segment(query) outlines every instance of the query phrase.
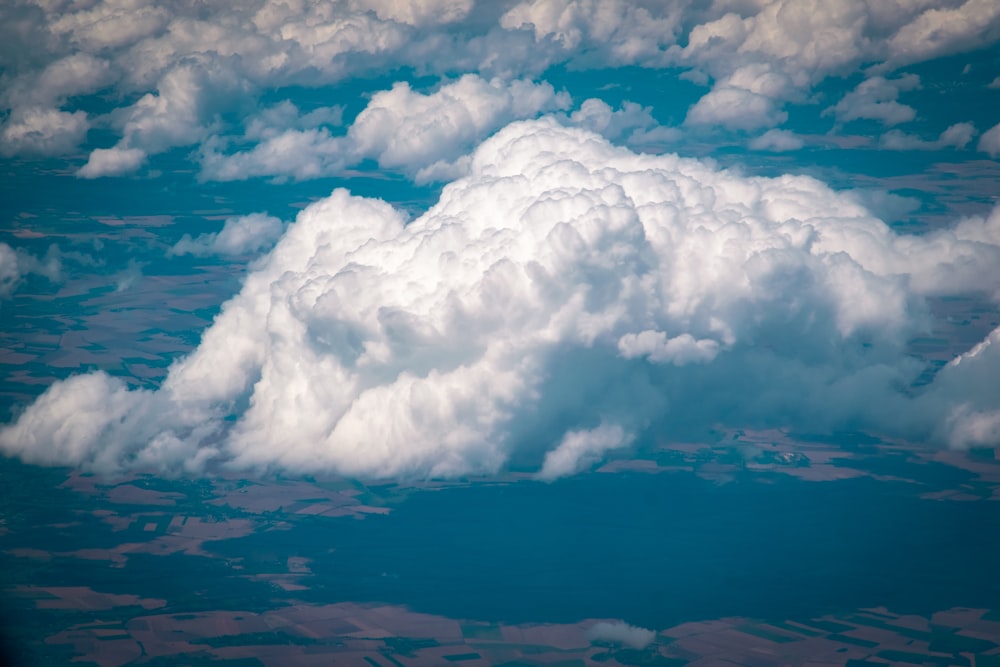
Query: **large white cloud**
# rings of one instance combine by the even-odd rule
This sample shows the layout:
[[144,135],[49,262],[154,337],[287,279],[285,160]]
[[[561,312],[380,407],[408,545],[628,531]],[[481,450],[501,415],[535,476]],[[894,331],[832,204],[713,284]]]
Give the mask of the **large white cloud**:
[[906,353],[906,340],[928,326],[925,295],[1000,290],[1000,249],[995,233],[999,213],[924,237],[898,235],[849,197],[806,177],[749,178],[679,157],[638,155],[585,131],[543,119],[512,124],[481,145],[471,157],[468,176],[446,186],[437,205],[407,225],[402,214],[381,201],[357,198],[341,190],[305,209],[223,309],[191,355],[177,362],[157,391],[129,391],[123,382],[98,372],[55,384],[0,433],[2,451],[36,463],[75,463],[103,470],[150,466],[198,471],[212,461],[242,469],[277,468],[301,473],[332,470],[351,475],[456,475],[494,471],[515,457],[550,478],[580,470],[609,451],[653,435],[670,439],[713,424],[789,426],[816,429],[858,428],[964,446],[993,441],[1000,408],[1000,388],[988,381],[1000,368],[996,343],[971,352],[915,397],[907,388],[923,368]]

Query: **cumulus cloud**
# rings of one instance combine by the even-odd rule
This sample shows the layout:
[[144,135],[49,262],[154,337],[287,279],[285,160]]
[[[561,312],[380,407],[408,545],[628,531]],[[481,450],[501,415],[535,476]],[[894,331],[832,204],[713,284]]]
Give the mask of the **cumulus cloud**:
[[976,128],[970,123],[964,122],[954,124],[945,129],[936,140],[927,141],[917,136],[908,134],[898,130],[891,130],[880,137],[880,148],[892,150],[938,150],[947,148],[964,149],[976,134]]
[[36,106],[47,108],[62,106],[69,97],[93,93],[113,83],[116,78],[111,65],[108,61],[84,52],[78,52],[61,58],[50,63],[32,76],[15,79],[10,87],[1,94],[4,102],[13,107]]
[[729,81],[723,81],[702,97],[689,109],[685,122],[688,126],[711,126],[748,131],[780,124],[787,120],[787,113],[780,110],[778,101],[774,97],[739,86],[730,85]]
[[251,149],[227,153],[228,141],[214,137],[204,143],[200,152],[201,172],[199,176],[202,180],[230,181],[265,176],[303,180],[333,174],[344,168],[348,161],[343,140],[333,135],[331,129],[342,125],[343,106],[320,107],[303,114],[298,108],[287,100],[261,110],[246,121],[242,140],[256,143]]
[[988,154],[994,158],[1000,155],[1000,123],[999,123],[983,133],[977,145],[977,150]]
[[62,270],[62,264],[58,247],[52,245],[44,257],[38,257],[22,250],[15,249],[5,243],[0,243],[0,299],[9,298],[26,277],[33,274],[42,276],[51,281],[56,281],[60,279]]
[[[908,79],[884,79],[884,73],[912,63],[989,44],[1000,35],[1000,11],[991,0],[968,0],[941,5],[927,0],[900,2],[777,0],[708,3],[613,0],[525,0],[494,7],[471,0],[323,0],[308,3],[267,0],[199,6],[143,0],[99,0],[83,3],[30,2],[7,11],[8,42],[17,46],[4,58],[5,88],[0,104],[8,115],[46,116],[49,130],[64,127],[56,140],[16,139],[47,132],[14,125],[4,151],[19,154],[69,152],[85,138],[72,98],[104,91],[122,106],[101,121],[117,134],[113,148],[155,154],[179,146],[200,145],[216,162],[222,137],[232,133],[231,121],[252,111],[262,91],[301,86],[331,86],[360,74],[408,69],[443,77],[469,71],[487,80],[535,79],[555,63],[570,62],[574,68],[634,64],[687,69],[687,78],[711,83],[711,89],[688,111],[687,124],[751,131],[783,124],[786,104],[807,102],[811,88],[829,76],[841,76],[869,63],[883,87],[865,82],[838,105],[837,117],[873,117],[889,124],[901,122],[912,112],[888,89]],[[284,128],[293,134],[270,137],[258,149],[242,147],[232,162],[209,168],[221,178],[232,178],[242,170],[285,168],[287,177],[302,178],[340,168],[330,137],[316,128]],[[427,166],[423,179],[455,177],[462,169],[451,157]],[[631,144],[671,141],[662,130],[656,137],[635,137]],[[310,155],[302,164],[289,164],[288,151]],[[499,124],[532,114],[500,114]],[[464,120],[451,127],[467,143]],[[448,115],[439,130],[457,119]]]
[[834,106],[824,111],[824,115],[834,114],[839,122],[843,123],[859,119],[870,119],[877,120],[888,126],[899,124],[913,120],[916,114],[913,108],[898,102],[899,92],[917,89],[920,84],[919,77],[911,74],[892,80],[879,76],[875,76],[862,82],[852,91],[848,93]]
[[627,433],[618,425],[603,424],[594,429],[567,432],[556,448],[546,453],[543,465],[537,476],[540,479],[548,481],[575,474],[601,460],[607,451],[628,445],[633,440],[633,435]]
[[448,24],[465,18],[473,7],[474,0],[409,0],[403,3],[396,0],[352,0],[351,6],[357,10],[364,11],[373,11],[380,19],[398,22],[414,26],[439,23]]
[[805,143],[801,139],[793,133],[786,130],[772,129],[759,136],[751,140],[748,145],[752,150],[778,152],[793,151],[801,149]]
[[570,99],[566,93],[556,93],[551,85],[518,80],[507,83],[497,79],[488,82],[475,75],[467,75],[429,95],[416,94],[405,82],[395,84],[391,90],[378,93],[354,121],[348,133],[353,151],[360,155],[374,157],[382,167],[413,167],[450,161],[470,148],[476,140],[513,119],[531,117],[543,111],[564,108],[569,105]]
[[342,136],[334,135],[328,128],[294,129],[265,135],[263,140],[250,150],[229,155],[210,150],[203,156],[203,177],[212,180],[232,180],[264,175],[289,176],[300,179],[329,175],[366,159],[373,159],[383,168],[400,170],[415,176],[418,181],[450,179],[460,176],[468,161],[461,159],[475,143],[508,122],[569,106],[570,98],[565,92],[557,93],[550,84],[520,80],[506,81],[496,78],[488,81],[470,73],[427,94],[414,91],[406,81],[395,84],[391,89],[376,93]]
[[29,107],[16,109],[0,127],[0,153],[7,155],[19,154],[47,156],[65,154],[75,149],[85,137],[90,125],[85,112],[79,111],[71,113],[49,108]]
[[246,216],[230,218],[226,221],[222,230],[217,233],[202,234],[194,238],[186,233],[170,250],[170,254],[175,255],[189,254],[199,256],[215,254],[232,256],[258,252],[271,247],[281,235],[284,226],[281,220],[263,213],[254,213]]
[[[1000,369],[1000,327],[969,351],[953,360],[940,372],[930,396],[932,400],[947,400],[951,407],[944,422],[938,429],[938,437],[945,439],[950,446],[956,448],[979,447],[995,447],[1000,440],[1000,410],[997,405],[996,377]],[[995,228],[1000,228],[1000,224],[993,223]]]
[[967,0],[955,6],[941,7],[934,3],[896,31],[887,44],[889,55],[887,60],[890,65],[897,66],[953,53],[974,50],[995,39],[1000,31],[1000,6],[990,0]]
[[[759,3],[716,3],[710,11],[697,15],[684,47],[669,49],[671,63],[693,67],[692,74],[716,80],[712,90],[689,111],[690,124],[720,124],[739,129],[766,127],[783,121],[781,109],[785,103],[804,101],[806,91],[827,77],[846,74],[864,63],[876,63],[872,71],[884,71],[947,54],[971,50],[995,40],[1000,32],[1000,12],[990,0],[970,0],[943,9],[931,1],[873,3],[857,0],[838,2],[813,2],[798,0],[772,0]],[[855,112],[891,123],[904,121],[910,110],[896,101],[885,80],[873,79],[873,83],[863,83],[838,109],[846,121]],[[737,74],[755,69],[766,73],[769,84],[756,90]],[[743,119],[726,104],[746,104],[751,119]],[[895,82],[910,85],[905,76]]]
[[654,60],[663,54],[664,49],[674,43],[683,15],[684,3],[650,3],[619,0],[530,0],[520,3],[506,11],[500,20],[500,26],[510,30],[531,29],[537,42],[550,40],[566,51],[598,51],[602,61],[622,64]]
[[114,147],[107,149],[95,149],[91,152],[87,162],[75,173],[78,177],[88,179],[112,176],[118,176],[134,172],[144,164],[147,158],[145,151],[137,148],[124,148]]
[[591,642],[604,642],[621,645],[633,649],[643,649],[653,642],[656,636],[654,631],[620,622],[598,622],[588,630],[588,637]]
[[616,143],[621,143],[637,148],[675,142],[680,138],[681,132],[677,128],[661,126],[652,115],[652,109],[629,101],[622,102],[620,108],[615,109],[600,99],[591,98],[586,100],[565,119],[568,124],[593,131]]
[[1000,247],[994,241],[994,216],[923,236],[898,235],[854,200],[806,177],[751,178],[673,155],[643,155],[610,145],[598,135],[545,118],[512,124],[483,143],[471,156],[468,175],[444,187],[438,203],[413,222],[384,202],[354,197],[341,190],[305,209],[221,311],[192,354],[176,362],[156,391],[134,391],[107,374],[95,373],[56,383],[0,432],[1,451],[36,463],[73,463],[100,470],[151,467],[196,471],[213,464],[241,470],[332,471],[355,476],[447,476],[494,472],[515,456],[549,479],[587,468],[613,450],[650,437],[682,437],[716,424],[834,429],[849,427],[964,446],[986,439],[1000,404],[1000,388],[984,380],[999,371],[995,344],[972,351],[916,395],[908,388],[924,367],[906,353],[906,341],[927,327],[926,295],[1000,292]]
[[[5,64],[6,90],[0,97],[0,104],[12,111],[37,107],[51,113],[72,111],[63,108],[69,98],[114,87],[117,98],[130,100],[111,115],[111,125],[120,135],[119,149],[141,149],[151,155],[175,147],[196,144],[219,132],[221,115],[244,110],[263,89],[295,85],[321,86],[337,83],[353,73],[378,70],[391,55],[395,65],[420,65],[427,52],[418,45],[439,43],[452,23],[463,20],[472,8],[473,0],[424,0],[402,3],[391,0],[328,0],[306,4],[276,0],[253,0],[248,3],[194,7],[137,0],[100,0],[78,5],[42,3],[18,19],[37,42],[46,43],[46,61],[10,57]],[[11,150],[30,152],[31,146],[11,143]]]

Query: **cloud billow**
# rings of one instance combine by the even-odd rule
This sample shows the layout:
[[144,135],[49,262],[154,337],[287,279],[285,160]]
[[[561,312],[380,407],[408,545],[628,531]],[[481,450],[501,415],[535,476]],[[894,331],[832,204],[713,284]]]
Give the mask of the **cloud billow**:
[[194,353],[174,364],[160,389],[135,391],[102,372],[58,382],[0,432],[1,451],[36,463],[70,463],[105,471],[150,467],[198,474],[211,466],[379,477],[452,476],[495,472],[514,461],[533,461],[544,480],[586,469],[608,452],[718,424],[824,429],[856,428],[962,446],[994,442],[1000,425],[1000,395],[988,380],[1000,367],[996,332],[917,395],[908,388],[924,368],[906,353],[906,341],[928,327],[927,295],[1000,289],[1000,213],[924,237],[898,235],[851,198],[807,177],[749,178],[691,159],[636,154],[589,132],[547,118],[510,124],[472,153],[466,176],[444,187],[438,203],[412,223],[385,202],[354,197],[342,189],[304,210],[216,318]]

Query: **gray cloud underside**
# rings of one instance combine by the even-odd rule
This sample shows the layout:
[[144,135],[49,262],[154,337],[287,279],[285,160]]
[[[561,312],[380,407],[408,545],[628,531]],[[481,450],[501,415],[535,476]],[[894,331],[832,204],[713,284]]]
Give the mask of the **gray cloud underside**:
[[0,450],[30,462],[78,465],[104,471],[147,467],[196,473],[213,464],[243,470],[326,471],[380,477],[491,473],[509,464],[532,465],[547,479],[584,469],[614,449],[639,445],[646,439],[682,437],[714,424],[822,429],[856,428],[959,447],[996,443],[1000,424],[1000,330],[939,372],[933,383],[916,393],[907,389],[923,366],[906,354],[905,341],[928,327],[927,296],[978,291],[995,300],[1000,292],[1000,209],[925,237],[898,235],[850,197],[807,177],[750,178],[677,156],[638,155],[585,131],[545,119],[510,124],[471,155],[468,175],[446,186],[437,205],[409,224],[390,205],[339,191],[307,208],[247,276],[241,292],[226,303],[194,352],[174,364],[159,390],[128,390],[122,380],[97,372],[55,383],[0,434]]

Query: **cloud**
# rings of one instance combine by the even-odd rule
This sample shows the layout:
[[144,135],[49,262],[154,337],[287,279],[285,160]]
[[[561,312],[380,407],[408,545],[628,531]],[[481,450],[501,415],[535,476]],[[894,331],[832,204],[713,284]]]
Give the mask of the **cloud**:
[[662,126],[652,117],[652,109],[629,101],[624,101],[617,110],[598,98],[591,98],[585,101],[564,120],[567,124],[591,130],[616,143],[623,143],[634,148],[675,142],[680,139],[681,133],[677,128]]
[[314,128],[305,130],[290,129],[265,139],[249,150],[226,154],[216,149],[221,142],[209,141],[202,149],[200,179],[212,181],[232,181],[264,176],[285,177],[303,180],[336,174],[348,165],[344,138],[333,136],[327,128]]
[[588,637],[591,642],[604,642],[617,644],[634,649],[643,649],[653,642],[656,636],[654,631],[620,622],[598,622],[588,630]]
[[919,76],[910,74],[891,81],[878,75],[862,82],[852,91],[848,93],[834,106],[824,111],[824,115],[834,114],[840,124],[859,119],[870,119],[877,120],[888,126],[899,124],[913,120],[916,114],[914,109],[897,101],[900,92],[920,88]]
[[21,273],[17,256],[14,250],[7,244],[0,243],[0,297],[8,297],[13,291],[21,279]]
[[209,146],[203,157],[203,178],[210,180],[233,180],[265,175],[286,176],[301,179],[330,175],[365,159],[374,159],[382,168],[399,170],[414,176],[418,182],[454,178],[462,174],[466,162],[461,159],[475,144],[500,127],[515,119],[535,117],[542,112],[567,108],[570,103],[569,94],[556,92],[550,84],[520,80],[506,81],[496,78],[488,81],[470,73],[427,94],[414,91],[406,81],[395,84],[391,89],[376,93],[342,136],[335,136],[328,128],[290,129],[280,132],[264,133],[263,140],[250,150],[226,155]]
[[224,129],[223,115],[244,110],[263,89],[287,87],[332,85],[357,72],[378,71],[391,55],[395,65],[422,65],[421,42],[438,43],[452,24],[467,17],[473,0],[426,0],[404,3],[387,0],[329,0],[300,6],[278,0],[255,0],[250,3],[199,7],[196,11],[184,5],[138,1],[102,0],[75,6],[42,3],[35,12],[21,17],[24,33],[49,46],[34,59],[12,58],[5,64],[6,90],[0,101],[6,108],[39,107],[58,113],[69,97],[95,93],[113,86],[113,99],[130,100],[110,114],[111,127],[119,133],[118,149],[143,149],[149,156],[175,147],[196,144]]
[[575,474],[600,461],[607,451],[627,446],[633,439],[633,435],[625,432],[620,425],[603,424],[594,429],[573,431],[566,433],[556,448],[546,453],[543,465],[537,476],[541,480],[548,481]]
[[19,154],[48,156],[64,154],[72,151],[81,143],[90,127],[85,111],[78,111],[71,113],[48,108],[29,107],[16,109],[0,127],[0,153],[7,155]]
[[115,274],[112,278],[115,288],[115,292],[122,292],[130,289],[138,283],[142,278],[142,264],[133,258],[128,261],[126,268]]
[[999,123],[983,133],[977,145],[977,150],[988,154],[994,158],[1000,155],[1000,123]]
[[169,254],[174,255],[188,254],[202,256],[214,254],[234,256],[258,252],[273,245],[283,232],[283,223],[277,218],[261,213],[254,213],[246,216],[230,218],[226,221],[222,230],[217,233],[202,234],[195,238],[187,234],[170,249]]
[[507,30],[531,29],[537,42],[550,40],[566,51],[598,52],[600,60],[614,64],[625,64],[658,59],[666,47],[673,44],[679,31],[684,5],[680,3],[639,3],[622,0],[530,0],[518,4],[508,10],[500,19],[500,25]]
[[[47,142],[24,139],[16,122],[3,149],[7,154],[46,155],[71,151],[86,137],[73,100],[97,93],[118,108],[94,121],[114,132],[113,148],[154,155],[178,146],[199,146],[219,178],[284,169],[273,176],[304,178],[337,171],[336,144],[318,128],[283,128],[292,134],[266,138],[258,148],[241,145],[231,164],[221,164],[237,118],[251,116],[262,93],[304,87],[330,87],[356,76],[389,71],[409,71],[444,78],[464,71],[489,80],[534,80],[558,62],[578,68],[630,65],[682,69],[686,78],[713,84],[711,90],[689,109],[687,125],[750,131],[777,126],[787,121],[786,105],[806,103],[815,84],[868,66],[873,80],[904,82],[886,78],[884,72],[939,56],[983,47],[1000,37],[1000,11],[991,0],[940,3],[794,0],[706,3],[611,0],[529,0],[474,7],[474,0],[323,0],[307,3],[267,0],[199,6],[143,0],[98,0],[84,3],[44,3],[5,10],[5,90],[0,105],[9,116],[44,113],[52,130],[57,119],[65,131]],[[867,90],[864,84],[842,101],[837,117],[872,117],[891,125],[913,113],[887,90]],[[409,170],[426,180],[460,175],[459,155]],[[650,137],[637,130],[629,145],[671,142],[665,129]],[[534,114],[500,114],[494,127]],[[286,153],[299,150],[310,156],[294,165]],[[464,121],[450,127],[467,143]],[[457,119],[447,115],[439,131]],[[36,129],[29,136],[56,136]]]
[[995,40],[1000,30],[1000,6],[990,0],[967,0],[957,6],[947,7],[930,6],[897,30],[887,43],[889,54],[887,61],[893,67],[959,52],[971,51]]
[[769,127],[783,123],[787,118],[787,114],[779,110],[775,100],[769,96],[738,87],[729,86],[723,83],[701,98],[689,110],[684,124],[691,126],[710,126],[749,131],[764,127]]
[[76,172],[77,177],[88,179],[111,176],[118,176],[134,172],[144,164],[147,158],[145,151],[137,148],[124,148],[115,147],[107,149],[96,149],[91,152],[87,163]]
[[670,338],[662,331],[647,330],[637,333],[626,334],[618,340],[618,350],[624,359],[643,357],[655,363],[672,363],[679,366],[689,363],[700,363],[712,361],[720,350],[720,342],[711,338],[698,340],[686,333]]
[[1000,247],[993,240],[996,215],[922,236],[898,235],[851,198],[804,176],[748,177],[674,155],[638,155],[586,131],[545,118],[511,124],[484,142],[470,157],[468,175],[444,187],[438,203],[412,222],[386,203],[338,191],[302,211],[271,252],[248,273],[240,293],[227,302],[192,354],[176,362],[157,391],[137,391],[101,372],[56,383],[0,432],[1,450],[31,462],[79,465],[103,471],[142,468],[197,472],[209,467],[382,477],[451,476],[494,472],[515,458],[548,479],[585,468],[613,449],[655,437],[684,438],[717,424],[838,430],[847,427],[965,447],[986,436],[1000,404],[1000,388],[983,380],[1000,371],[995,345],[970,353],[925,389],[909,388],[924,366],[907,354],[906,342],[928,328],[928,295],[969,294],[1000,295]]
[[[794,0],[772,0],[759,3],[716,3],[710,11],[689,13],[693,21],[685,47],[669,49],[671,63],[694,68],[692,74],[716,80],[712,90],[689,110],[690,125],[722,125],[736,129],[767,127],[784,121],[781,109],[786,102],[805,102],[806,92],[826,77],[844,75],[867,63],[874,63],[871,73],[882,72],[947,54],[972,50],[994,41],[1000,34],[1000,10],[991,0],[972,0],[944,9],[928,1],[873,3],[856,0],[829,2]],[[895,100],[883,81],[860,86],[840,109],[845,121],[855,112],[891,123],[902,121],[910,112]],[[751,68],[767,71],[773,82],[783,82],[760,90],[733,80],[741,70]],[[743,120],[732,105],[746,104],[751,118]],[[909,82],[906,76],[896,81]]]
[[51,281],[57,281],[61,278],[62,270],[62,264],[59,250],[57,246],[51,246],[45,256],[38,257],[22,250],[15,249],[5,243],[0,243],[0,299],[9,298],[27,275],[39,275]]
[[916,136],[904,133],[898,130],[891,130],[880,137],[880,148],[894,150],[937,150],[949,148],[962,149],[969,143],[976,133],[975,127],[970,123],[964,122],[954,124],[945,129],[936,140],[928,141]]
[[789,131],[777,129],[772,129],[767,131],[763,134],[751,140],[747,146],[753,150],[780,152],[800,150],[804,144],[801,138]]
[[514,119],[533,117],[541,112],[565,108],[571,103],[568,94],[555,92],[550,84],[516,80],[508,83],[496,78],[488,82],[475,75],[467,75],[427,96],[414,92],[407,83],[396,83],[391,90],[377,93],[351,125],[348,134],[352,149],[357,155],[374,157],[381,167],[414,169],[417,165],[431,165],[452,160],[470,149],[476,141]]
[[414,26],[418,26],[430,24],[446,24],[455,22],[465,18],[473,7],[474,0],[409,0],[403,3],[396,0],[354,0],[350,3],[356,11],[374,11],[379,19],[398,22]]
[[91,124],[87,114],[82,110],[68,111],[60,109],[71,96],[92,93],[106,86],[113,80],[110,65],[105,61],[83,53],[78,53],[55,61],[33,75],[14,80],[0,94],[0,104],[9,109],[9,116],[0,129],[0,152],[7,155],[47,156],[62,155],[74,151],[85,139]]
[[[948,445],[954,448],[983,447],[995,447],[1000,440],[1000,409],[998,405],[997,375],[1000,371],[1000,327],[969,351],[953,360],[939,373],[934,389],[927,397],[927,401],[947,401],[950,407],[944,423],[938,427],[937,437],[946,439]],[[994,212],[994,229],[1000,229],[1000,225],[996,221],[1000,216]]]

